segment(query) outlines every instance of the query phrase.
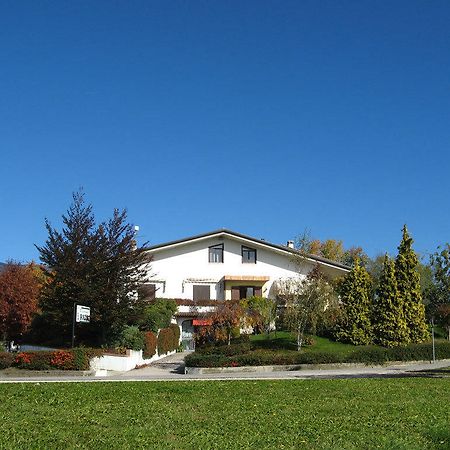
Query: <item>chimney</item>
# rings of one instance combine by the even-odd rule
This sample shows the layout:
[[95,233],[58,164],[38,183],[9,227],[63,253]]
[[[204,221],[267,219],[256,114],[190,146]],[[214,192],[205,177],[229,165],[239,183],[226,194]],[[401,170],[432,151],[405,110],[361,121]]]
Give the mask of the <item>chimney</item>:
[[292,240],[288,240],[287,243],[287,247],[292,248],[293,250],[294,246],[294,241]]

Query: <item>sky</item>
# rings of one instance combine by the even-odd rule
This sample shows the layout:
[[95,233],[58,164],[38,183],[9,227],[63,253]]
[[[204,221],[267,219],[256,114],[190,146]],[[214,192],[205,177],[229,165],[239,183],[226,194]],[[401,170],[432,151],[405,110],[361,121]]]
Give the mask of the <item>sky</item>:
[[20,261],[39,260],[35,244],[42,245],[46,240],[45,217],[58,229],[73,192],[82,187],[100,222],[109,218],[114,208],[127,208],[129,221],[140,226],[139,241],[154,244],[224,228],[281,244],[309,230],[313,237],[341,239],[346,247],[362,246],[370,256],[385,252],[395,253],[404,223],[408,224],[417,251],[424,255],[450,240],[449,176],[450,162],[450,1],[297,1],[175,1],[2,1],[0,5],[0,261],[11,259]]

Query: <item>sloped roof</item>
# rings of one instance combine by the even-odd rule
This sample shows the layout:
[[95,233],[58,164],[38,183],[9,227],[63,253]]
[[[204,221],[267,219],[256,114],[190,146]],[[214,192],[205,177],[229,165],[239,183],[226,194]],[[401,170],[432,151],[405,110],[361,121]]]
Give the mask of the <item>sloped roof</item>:
[[284,245],[274,244],[264,240],[252,237],[247,235],[223,228],[220,229],[177,240],[172,241],[148,247],[147,250],[151,251],[155,251],[163,249],[167,247],[175,246],[187,243],[193,241],[216,236],[216,237],[225,236],[227,235],[238,239],[242,239],[253,242],[258,245],[268,247],[272,249],[289,253],[300,256],[303,256],[308,259],[349,271],[352,268],[342,263],[337,262],[315,255],[310,254],[304,255],[298,250]]

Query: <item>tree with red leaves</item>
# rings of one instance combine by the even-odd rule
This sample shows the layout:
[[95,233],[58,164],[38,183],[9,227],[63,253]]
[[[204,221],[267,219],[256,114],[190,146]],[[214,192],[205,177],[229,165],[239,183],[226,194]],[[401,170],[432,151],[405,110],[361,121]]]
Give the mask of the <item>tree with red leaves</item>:
[[239,301],[230,300],[218,303],[214,310],[204,316],[205,318],[211,325],[201,327],[198,333],[197,338],[199,342],[217,341],[222,342],[226,342],[229,346],[234,329],[239,329],[244,313]]
[[0,337],[4,340],[20,340],[21,336],[27,331],[32,319],[38,308],[38,298],[43,281],[43,277],[41,269],[35,264],[22,265],[14,262],[9,262],[4,267],[0,275]]

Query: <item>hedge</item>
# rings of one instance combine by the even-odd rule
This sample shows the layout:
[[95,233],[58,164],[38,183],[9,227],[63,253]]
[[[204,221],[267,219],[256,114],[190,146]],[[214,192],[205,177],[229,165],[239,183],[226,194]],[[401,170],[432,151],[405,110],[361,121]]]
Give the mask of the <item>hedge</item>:
[[169,327],[161,329],[159,332],[157,340],[158,354],[160,355],[167,354],[168,352],[176,350],[179,346],[179,342],[180,334],[179,326],[175,324],[170,324]]
[[0,370],[12,366],[23,369],[34,370],[50,370],[54,369],[67,370],[88,370],[91,358],[102,355],[103,351],[98,349],[86,348],[76,348],[67,350],[45,351],[20,352],[16,354],[8,353],[0,353]]
[[[306,351],[301,352],[287,351],[256,350],[245,353],[237,351],[246,349],[242,344],[228,346],[222,346],[229,348],[211,347],[203,348],[192,354],[186,356],[185,361],[187,367],[221,367],[244,366],[279,365],[317,364],[348,363],[382,364],[391,361],[401,361],[432,360],[432,344],[415,344],[404,347],[387,348],[371,346],[356,349],[350,355],[344,355],[339,353]],[[450,342],[440,342],[435,347],[437,360],[450,358]],[[235,347],[235,353],[232,348]]]
[[0,352],[0,370],[3,369],[10,367],[11,367],[14,361],[14,356],[16,355],[6,352]]
[[156,354],[157,348],[157,338],[156,336],[153,332],[149,331],[147,333],[146,331],[144,336],[145,342],[143,352],[143,354],[145,358],[150,358]]

